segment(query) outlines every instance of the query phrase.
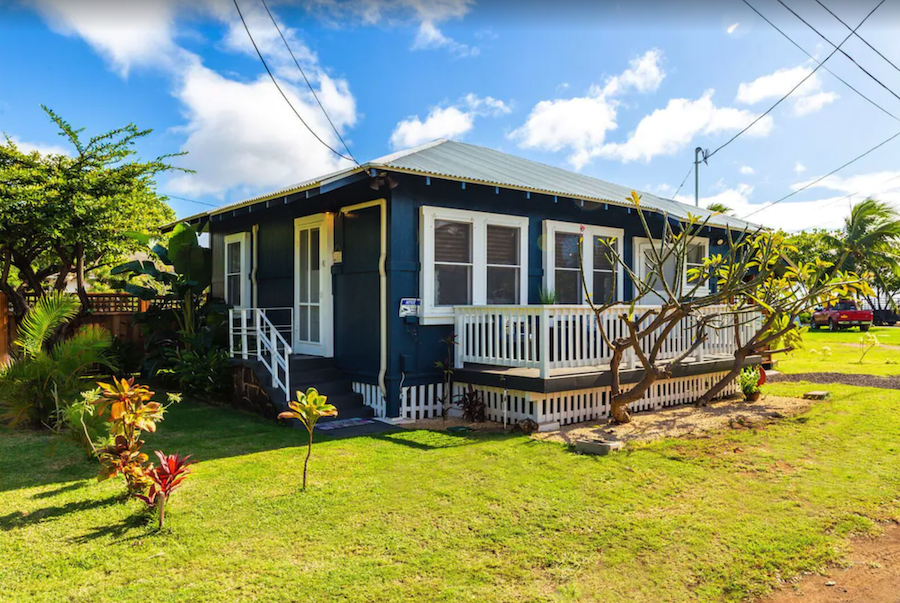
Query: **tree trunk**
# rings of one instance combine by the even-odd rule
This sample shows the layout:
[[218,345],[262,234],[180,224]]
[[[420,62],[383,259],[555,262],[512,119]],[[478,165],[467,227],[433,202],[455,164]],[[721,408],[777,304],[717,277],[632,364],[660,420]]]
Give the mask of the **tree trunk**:
[[159,516],[159,529],[163,529],[164,525],[165,512],[166,496],[161,492],[159,492],[156,497],[156,504]]
[[742,349],[735,352],[735,359],[731,369],[726,375],[696,400],[695,405],[698,407],[705,407],[730,383],[739,376],[743,367],[743,363],[750,351]]
[[304,464],[303,481],[303,490],[306,490],[307,486],[308,466],[311,454],[312,449],[313,437],[313,432],[311,429],[309,432],[308,451],[305,460]]
[[611,402],[611,417],[616,423],[623,424],[631,423],[632,418],[632,413],[630,409],[630,401],[624,401],[613,398]]
[[76,278],[77,294],[80,300],[82,307],[81,311],[83,315],[90,310],[90,300],[87,294],[85,284],[84,253],[84,247],[82,243],[78,243],[76,247]]

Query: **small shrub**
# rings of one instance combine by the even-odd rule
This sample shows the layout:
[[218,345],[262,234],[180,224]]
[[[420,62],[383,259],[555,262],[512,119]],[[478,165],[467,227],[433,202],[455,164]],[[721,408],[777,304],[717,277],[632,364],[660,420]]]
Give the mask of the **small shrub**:
[[809,324],[811,320],[811,313],[809,312],[801,312],[798,316],[799,321],[803,324]]
[[297,400],[289,402],[290,410],[278,414],[278,419],[298,419],[308,431],[308,449],[304,464],[303,477],[303,489],[305,490],[307,486],[308,466],[312,448],[314,428],[317,422],[321,417],[332,416],[337,416],[338,412],[335,406],[327,403],[327,396],[321,396],[315,388],[309,388],[305,394],[297,390]]
[[740,374],[739,382],[742,393],[748,399],[756,395],[761,391],[759,386],[760,374],[759,367],[754,365],[743,368]]
[[467,390],[459,399],[463,417],[466,420],[472,422],[484,422],[486,419],[486,406],[482,394],[476,390],[469,383]]
[[861,354],[858,363],[862,364],[865,357],[873,348],[879,346],[880,343],[876,335],[872,333],[866,332],[861,335],[859,339],[859,343]]
[[823,346],[821,351],[814,348],[812,348],[809,350],[812,355],[817,357],[820,362],[825,361],[832,356],[832,352],[830,346]]
[[183,392],[211,401],[219,400],[226,394],[231,382],[229,374],[229,355],[224,349],[210,349],[204,352],[191,347],[191,349],[169,349],[166,353],[168,368],[160,369],[156,374],[171,376]]
[[135,496],[142,500],[157,513],[160,529],[164,528],[165,510],[166,504],[171,495],[191,473],[188,460],[191,456],[180,457],[176,454],[166,456],[160,451],[154,451],[160,462],[158,467],[151,466],[145,473],[150,483],[149,490],[146,495],[139,494]]
[[554,290],[542,287],[539,292],[539,303],[542,305],[553,305],[558,303],[558,294]]
[[151,400],[154,393],[145,386],[136,384],[133,378],[128,380],[113,381],[113,384],[99,383],[101,393],[93,403],[99,416],[108,417],[109,438],[105,444],[97,448],[96,452],[101,464],[99,480],[109,479],[119,474],[125,477],[129,494],[134,495],[142,493],[151,483],[146,471],[147,455],[139,451],[144,443],[140,436],[143,431],[155,432],[159,421],[163,420],[164,413],[171,404],[180,401],[180,396],[169,393],[169,406]]

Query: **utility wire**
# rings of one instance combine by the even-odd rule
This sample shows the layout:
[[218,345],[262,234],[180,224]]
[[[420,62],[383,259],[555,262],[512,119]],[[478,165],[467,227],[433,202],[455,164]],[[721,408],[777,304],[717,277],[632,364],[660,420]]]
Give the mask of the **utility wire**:
[[693,171],[695,166],[692,165],[692,166],[685,176],[684,178],[672,197],[673,201],[678,194],[685,183],[687,179]]
[[220,206],[210,203],[196,200],[187,198],[165,193],[162,193],[164,197],[176,199],[197,204],[212,207],[217,208]]
[[727,146],[752,127],[772,111],[821,68],[839,49],[866,21],[886,0],[881,0],[866,16],[855,29],[851,31],[837,47],[819,64],[806,76],[787,93],[776,102],[767,110],[755,119],[747,126],[741,130],[732,137],[709,154],[707,158],[710,158]]
[[883,112],[894,119],[900,121],[898,117],[874,101],[831,70],[826,66],[822,65],[814,56],[807,51],[776,25],[746,0],[742,0],[746,5],[784,37],[805,54],[813,61],[821,66],[826,71],[858,95]]
[[[871,73],[863,67],[852,57],[840,48],[847,39],[846,37],[841,44],[837,46],[797,13],[792,9],[782,0],[777,1],[802,22],[815,32],[824,40],[836,48],[832,53],[839,51],[855,65],[867,75],[900,101],[900,96]],[[848,34],[848,38],[856,34],[856,30],[860,27],[859,26]],[[882,3],[875,7],[877,9]]]
[[[856,32],[855,36],[868,46],[872,50],[893,67],[895,70],[900,71],[900,68],[865,39]],[[838,16],[820,0],[815,1],[836,19],[848,29],[850,29],[850,26]]]
[[242,13],[237,0],[233,0],[234,5],[237,10],[246,32],[256,52],[271,80],[293,112],[300,121],[313,136],[317,140],[324,146],[340,157],[355,162],[355,159],[344,155],[333,148],[315,133],[315,132],[303,118],[291,102],[277,81],[257,45],[251,33]]
[[764,210],[770,208],[779,203],[813,186],[819,182],[861,159],[898,137],[900,137],[900,130],[898,132],[851,160],[825,175],[786,195],[779,199],[748,214],[741,218],[743,220]]
[[338,138],[343,145],[351,159],[359,166],[360,164],[353,155],[322,103],[287,41],[281,29],[270,10],[265,0],[261,0],[264,7],[273,24],[278,32],[286,48],[319,106]]

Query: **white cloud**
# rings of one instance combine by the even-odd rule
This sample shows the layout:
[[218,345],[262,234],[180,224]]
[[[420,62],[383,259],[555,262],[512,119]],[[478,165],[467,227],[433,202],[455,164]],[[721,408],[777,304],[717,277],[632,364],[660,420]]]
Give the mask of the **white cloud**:
[[[228,190],[247,195],[290,184],[349,165],[315,139],[293,113],[264,73],[250,82],[232,78],[204,66],[200,57],[177,45],[176,11],[199,11],[221,20],[228,28],[219,48],[256,56],[242,25],[228,0],[208,0],[191,4],[168,0],[124,1],[100,0],[68,2],[61,0],[39,0],[41,13],[61,32],[82,37],[124,77],[135,66],[154,66],[170,76],[174,96],[181,104],[186,123],[172,130],[187,134],[182,149],[190,154],[178,160],[179,165],[196,170],[195,174],[178,174],[166,183],[166,188],[179,194],[223,196]],[[319,137],[335,149],[344,151],[261,6],[244,2],[242,9],[254,36],[275,71],[284,90],[299,113]],[[358,119],[356,103],[346,81],[328,74],[294,29],[282,23],[283,31],[339,132],[345,133]]]
[[422,50],[445,49],[459,58],[479,56],[480,49],[457,41],[447,36],[431,21],[423,21],[420,25],[412,46],[412,50]]
[[656,91],[666,76],[661,65],[663,58],[662,52],[657,49],[651,49],[641,56],[630,60],[630,67],[618,75],[607,78],[603,89],[596,95],[611,96],[627,92],[632,89],[642,93]]
[[441,138],[460,138],[473,129],[475,117],[491,116],[495,117],[510,113],[511,109],[502,101],[489,96],[483,97],[470,93],[461,99],[457,104],[445,107],[433,106],[424,120],[417,116],[411,116],[399,122],[391,136],[390,143],[394,149],[403,149]]
[[739,22],[734,22],[736,23],[731,24],[726,30],[728,34],[732,34],[736,31],[740,24]]
[[794,169],[795,173],[800,174],[804,173],[806,170],[806,168],[801,162],[797,161],[794,167]]
[[754,168],[750,166],[745,165],[740,167],[739,172],[743,175],[753,175],[755,172]]
[[798,116],[803,116],[817,111],[826,105],[832,103],[840,97],[834,92],[821,92],[815,94],[799,97],[794,104],[794,114]]
[[36,0],[34,5],[54,30],[65,35],[81,37],[108,61],[118,73],[124,77],[134,65],[164,65],[177,50],[174,43],[176,2],[172,0]]
[[817,111],[838,99],[838,94],[831,92],[820,92],[822,84],[818,74],[813,72],[812,68],[804,66],[780,69],[771,74],[760,77],[748,83],[740,83],[736,99],[739,103],[750,104],[755,104],[762,101],[780,98],[786,95],[806,77],[812,75],[792,93],[790,98],[793,102],[793,113],[797,116],[803,116]]
[[604,143],[608,132],[617,129],[617,101],[612,97],[634,90],[641,92],[656,91],[666,75],[662,67],[663,53],[657,49],[651,49],[642,55],[631,60],[628,68],[620,74],[607,78],[603,86],[593,85],[587,96],[541,101],[534,106],[525,123],[508,135],[524,148],[535,148],[557,152],[564,149],[572,150],[567,160],[577,169],[583,167]]
[[[235,81],[197,63],[185,73],[175,95],[183,104],[187,125],[179,129],[187,134],[187,139],[181,149],[189,153],[182,163],[197,173],[176,176],[168,182],[167,189],[186,196],[219,195],[233,188],[246,194],[287,185],[352,165],[349,161],[341,159],[318,142],[295,116],[265,75],[252,82]],[[283,82],[283,88],[310,127],[332,147],[341,151],[340,144],[320,110],[303,90]],[[353,111],[333,111],[332,117],[338,127],[352,125]],[[346,104],[352,104],[352,100],[336,90],[333,94]],[[324,103],[329,95],[323,95]],[[332,107],[337,103],[329,101]]]
[[[739,130],[747,126],[756,117],[751,112],[728,107],[717,107],[712,100],[713,90],[707,90],[698,100],[671,99],[665,108],[656,110],[642,119],[627,141],[620,143],[608,143],[591,151],[591,155],[619,159],[624,162],[639,160],[649,161],[657,155],[672,155],[687,147],[696,136],[701,134],[708,135]],[[772,116],[766,116],[746,132],[747,136],[766,136],[773,128]]]
[[8,136],[16,146],[24,153],[30,153],[36,151],[44,155],[50,154],[63,155],[72,155],[72,150],[61,146],[37,142],[33,142],[25,141],[14,135]]

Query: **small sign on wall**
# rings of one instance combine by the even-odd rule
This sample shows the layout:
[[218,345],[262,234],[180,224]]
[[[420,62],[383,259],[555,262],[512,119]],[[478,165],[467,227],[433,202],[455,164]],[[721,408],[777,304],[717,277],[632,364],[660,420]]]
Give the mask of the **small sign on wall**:
[[418,298],[401,298],[399,309],[399,317],[415,316],[419,316],[419,311],[421,304],[421,300]]

